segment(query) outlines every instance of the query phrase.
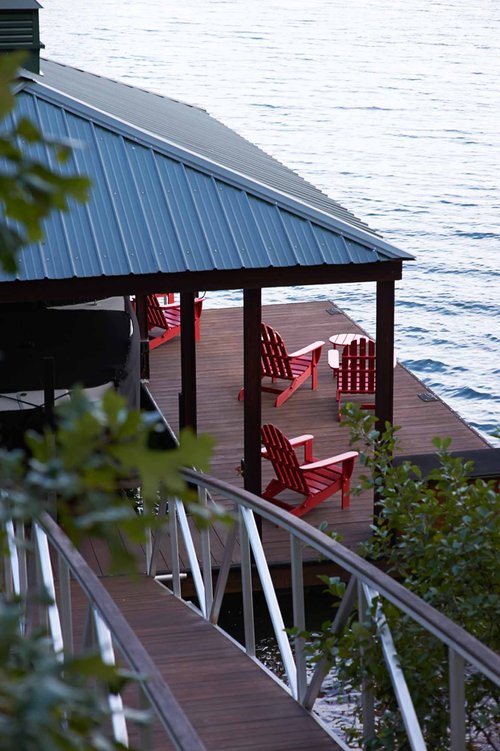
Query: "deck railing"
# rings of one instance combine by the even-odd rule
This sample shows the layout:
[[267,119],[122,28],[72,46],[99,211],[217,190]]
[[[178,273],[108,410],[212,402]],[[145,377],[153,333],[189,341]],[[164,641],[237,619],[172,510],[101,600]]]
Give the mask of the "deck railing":
[[[211,528],[198,530],[188,517],[183,503],[177,499],[165,499],[163,511],[168,512],[168,535],[157,534],[148,553],[147,567],[149,575],[156,576],[158,551],[167,543],[171,569],[168,573],[169,585],[175,595],[182,598],[182,583],[187,571],[181,571],[179,535],[181,535],[195,589],[200,615],[217,625],[237,540],[241,571],[244,629],[244,649],[251,658],[256,659],[256,647],[253,605],[253,568],[257,570],[281,656],[286,679],[282,686],[308,710],[313,708],[328,670],[326,662],[320,662],[311,676],[307,666],[303,640],[299,637],[292,640],[288,638],[256,520],[256,515],[279,527],[289,534],[293,607],[293,626],[299,633],[305,631],[305,613],[302,552],[305,545],[311,547],[324,559],[333,562],[350,578],[332,626],[332,632],[339,632],[344,626],[356,602],[362,616],[373,617],[408,739],[408,747],[415,751],[422,751],[427,748],[406,681],[398,660],[392,636],[380,603],[387,600],[447,646],[449,661],[450,750],[466,751],[465,681],[471,668],[500,686],[500,657],[446,617],[376,567],[302,520],[266,501],[219,480],[192,470],[184,470],[185,479],[197,487],[200,503],[207,505],[210,497],[221,498],[234,504],[236,524],[228,530],[223,559],[213,586],[214,577],[210,548]],[[374,700],[368,686],[362,686],[363,723],[365,734],[369,735],[375,725]],[[329,729],[335,739],[344,749],[349,747]],[[378,604],[372,608],[375,598]]]
[[[115,665],[115,651],[120,653],[120,665],[126,667],[137,679],[138,700],[136,706],[150,711],[164,731],[165,736],[178,751],[203,751],[205,747],[141,643],[102,584],[59,527],[48,514],[43,513],[31,527],[31,548],[33,555],[28,556],[24,542],[25,526],[7,522],[5,530],[7,543],[3,563],[4,591],[26,598],[31,604],[33,598],[27,598],[28,593],[45,590],[49,596],[41,601],[37,612],[31,611],[21,626],[24,632],[29,631],[29,623],[46,623],[55,653],[62,659],[64,653],[73,654],[90,649],[99,653],[104,663]],[[134,732],[133,747],[150,751],[152,747],[151,724],[138,725],[132,730],[129,726],[121,695],[110,693],[103,685],[102,690],[107,697],[113,737],[128,748],[130,733]],[[86,625],[80,650],[75,643],[72,612],[72,580],[77,583],[87,601]],[[57,576],[54,571],[55,560]]]
[[[289,535],[293,605],[293,625],[299,632],[305,629],[305,613],[302,552],[305,545],[314,548],[321,557],[334,563],[350,577],[345,594],[332,625],[333,632],[341,631],[356,601],[362,613],[373,617],[380,637],[385,660],[406,729],[409,749],[421,751],[427,748],[381,605],[374,609],[370,606],[379,595],[411,617],[447,647],[449,660],[450,751],[466,751],[465,682],[472,668],[500,686],[500,657],[447,618],[375,567],[302,520],[255,496],[209,476],[184,469],[185,479],[199,488],[200,503],[208,504],[208,493],[232,501],[238,523],[228,530],[223,560],[214,580],[210,547],[210,527],[197,532],[180,500],[168,498],[168,535],[156,534],[148,555],[148,573],[155,576],[158,552],[167,542],[172,569],[168,572],[173,593],[181,598],[185,571],[180,569],[180,536],[196,591],[200,615],[217,625],[237,541],[239,545],[244,615],[244,649],[256,661],[256,647],[253,605],[253,569],[258,573],[281,655],[286,676],[285,689],[308,710],[313,708],[327,670],[326,663],[319,663],[312,674],[308,671],[302,638],[288,638],[256,520],[259,516],[284,530]],[[205,748],[147,653],[107,592],[83,559],[50,516],[43,514],[32,526],[32,543],[35,550],[36,567],[27,558],[23,541],[24,527],[6,524],[7,547],[3,568],[5,591],[23,595],[42,584],[52,598],[41,615],[46,621],[56,654],[76,652],[71,607],[71,579],[77,583],[87,600],[88,614],[83,646],[89,643],[91,635],[105,662],[114,663],[116,650],[121,654],[120,663],[126,665],[136,676],[148,676],[146,681],[138,681],[140,706],[149,705],[177,749],[196,751]],[[127,746],[129,732],[121,698],[111,693],[109,703],[115,737]],[[365,732],[369,733],[375,722],[373,697],[367,687],[362,687]],[[150,748],[150,738],[146,732],[139,737],[140,748]],[[349,747],[332,733],[340,747]],[[53,560],[57,565],[57,578],[53,569]]]

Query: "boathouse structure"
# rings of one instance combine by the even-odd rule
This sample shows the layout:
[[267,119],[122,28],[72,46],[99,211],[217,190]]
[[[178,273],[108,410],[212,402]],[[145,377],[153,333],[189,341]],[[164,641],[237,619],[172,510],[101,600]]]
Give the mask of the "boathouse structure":
[[[394,285],[402,276],[403,262],[412,256],[389,243],[335,201],[201,109],[56,62],[41,59],[39,72],[21,71],[17,85],[16,117],[28,116],[45,134],[77,143],[69,168],[90,177],[93,185],[89,204],[73,206],[68,213],[53,215],[45,224],[45,240],[23,251],[19,274],[14,278],[4,274],[0,278],[0,291],[3,302],[16,301],[85,299],[115,295],[135,295],[142,332],[146,338],[145,297],[150,292],[166,290],[180,293],[183,321],[192,320],[196,291],[243,289],[245,480],[247,489],[260,493],[260,325],[262,289],[267,287],[376,281],[377,394],[376,412],[380,419],[392,421],[394,336]],[[181,424],[197,427],[197,403],[194,326],[182,326],[182,392],[180,400]],[[25,2],[36,13],[37,2]]]
[[[300,635],[290,647],[271,571],[287,546],[288,585],[293,593],[293,625],[299,633],[305,626],[304,567],[307,557],[333,564],[349,582],[332,628],[341,629],[355,602],[368,614],[379,595],[417,622],[439,640],[449,656],[450,749],[466,751],[465,684],[470,667],[500,684],[500,663],[496,655],[385,574],[315,528],[261,498],[261,428],[260,335],[262,288],[376,281],[377,391],[375,409],[380,420],[393,422],[394,364],[394,288],[410,255],[392,246],[345,208],[199,108],[40,57],[37,0],[4,0],[0,8],[0,51],[27,50],[27,61],[15,84],[17,103],[13,118],[28,116],[44,134],[75,144],[69,168],[92,179],[90,202],[53,215],[44,224],[44,240],[22,251],[18,275],[0,274],[0,299],[3,306],[58,305],[104,298],[134,296],[142,341],[143,372],[148,371],[147,295],[165,291],[180,293],[182,320],[180,352],[176,341],[158,349],[168,361],[167,380],[176,384],[172,360],[181,356],[178,426],[198,427],[195,327],[195,297],[199,290],[243,290],[243,312],[223,318],[243,346],[244,491],[223,479],[184,469],[183,476],[198,491],[202,504],[221,497],[235,509],[239,524],[220,537],[213,529],[196,530],[179,499],[168,499],[158,513],[168,513],[169,555],[156,534],[138,555],[140,575],[136,581],[108,574],[109,552],[88,539],[77,552],[54,521],[45,513],[33,522],[31,534],[38,566],[32,565],[25,546],[15,547],[26,531],[7,518],[3,571],[6,591],[26,597],[32,574],[41,575],[51,598],[43,601],[54,649],[72,651],[93,632],[102,655],[112,662],[116,648],[124,665],[142,678],[138,707],[147,700],[157,720],[149,732],[129,730],[120,696],[110,695],[112,735],[122,743],[149,749],[190,751],[348,749],[320,727],[310,711],[319,694],[327,665],[320,663],[310,677]],[[284,667],[284,689],[257,667],[253,599],[255,582],[264,594]],[[425,751],[425,742],[386,624],[377,609],[377,626],[411,748]],[[233,565],[238,565],[244,612],[244,650],[215,629]],[[364,686],[364,724],[367,734],[373,731],[375,719],[370,689]],[[460,424],[458,432],[465,447],[482,449],[487,443]],[[195,605],[181,602],[188,576]],[[316,313],[315,302],[303,308],[312,327]],[[211,337],[215,338],[217,311],[210,311]],[[414,395],[416,386],[409,373],[403,387]],[[286,305],[271,314],[286,321]],[[255,515],[269,526],[259,535]],[[170,405],[176,396],[167,386],[164,390]],[[240,409],[235,389],[233,408]]]

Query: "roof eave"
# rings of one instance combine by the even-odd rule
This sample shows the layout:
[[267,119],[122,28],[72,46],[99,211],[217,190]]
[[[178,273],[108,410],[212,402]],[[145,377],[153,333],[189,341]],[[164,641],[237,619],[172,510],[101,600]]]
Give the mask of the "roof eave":
[[402,278],[402,260],[360,264],[324,264],[317,266],[307,266],[252,268],[226,270],[185,271],[174,273],[160,273],[139,275],[84,277],[60,279],[18,280],[0,282],[3,302],[30,300],[66,300],[70,298],[101,297],[147,293],[154,289],[167,289],[177,292],[200,290],[214,291],[218,290],[264,288],[283,286],[330,284],[375,281],[396,281]]

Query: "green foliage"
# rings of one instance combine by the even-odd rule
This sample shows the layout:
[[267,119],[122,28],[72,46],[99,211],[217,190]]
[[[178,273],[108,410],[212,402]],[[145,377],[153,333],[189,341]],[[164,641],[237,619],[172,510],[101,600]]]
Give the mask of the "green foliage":
[[[122,398],[111,390],[98,405],[90,402],[78,391],[71,401],[58,408],[59,426],[54,433],[27,436],[31,453],[0,451],[0,529],[9,518],[28,523],[43,510],[51,510],[76,544],[85,536],[101,537],[107,542],[111,555],[111,567],[118,571],[135,571],[136,563],[128,545],[123,545],[124,535],[133,543],[145,543],[147,530],[165,525],[168,520],[157,513],[160,487],[162,496],[174,495],[185,500],[192,511],[197,511],[197,499],[180,475],[181,467],[193,465],[205,470],[211,450],[212,440],[205,436],[196,439],[189,431],[182,435],[180,448],[170,451],[149,449],[148,442],[159,418],[127,409]],[[119,669],[106,665],[94,653],[75,658],[65,655],[54,656],[47,634],[42,630],[20,637],[29,602],[9,598],[5,593],[0,598],[0,751],[62,750],[105,751],[121,748],[106,732],[109,711],[94,689],[95,681],[103,682],[117,692],[130,678]],[[139,514],[123,487],[138,489],[142,508]],[[145,715],[134,713],[134,721],[144,722]],[[36,599],[41,602],[46,596],[41,592]]]
[[[418,467],[408,464],[393,468],[390,458],[398,443],[396,431],[388,425],[381,436],[374,428],[375,418],[351,406],[344,423],[350,427],[353,442],[362,441],[361,459],[367,470],[361,481],[362,488],[376,490],[380,501],[380,516],[373,526],[371,539],[362,546],[361,553],[378,564],[412,591],[495,651],[500,648],[500,577],[498,563],[500,543],[500,496],[493,483],[466,480],[471,465],[449,455],[450,439],[434,439],[440,466],[423,479]],[[324,655],[337,667],[340,678],[360,701],[358,691],[363,681],[373,688],[376,704],[376,730],[374,738],[363,738],[363,747],[372,751],[407,748],[406,736],[372,617],[353,616],[340,636],[332,635],[330,625],[312,639],[312,651]],[[449,723],[447,649],[410,618],[384,600],[383,612],[392,633],[401,665],[429,748],[447,748]],[[470,668],[467,677],[466,699],[470,749],[479,738],[498,749],[494,735],[500,716],[495,687]],[[338,580],[325,581],[330,594],[337,599],[343,594]],[[363,732],[355,729],[351,735],[360,741]]]
[[[0,751],[94,751],[116,751],[125,747],[111,739],[105,731],[109,721],[109,709],[95,690],[94,682],[96,678],[106,681],[115,691],[121,690],[128,681],[127,675],[121,671],[105,664],[95,655],[62,659],[54,654],[49,640],[42,629],[32,633],[29,638],[21,636],[20,627],[24,619],[23,603],[0,601]],[[143,723],[148,717],[143,713],[133,718]]]
[[[134,572],[136,560],[120,538],[125,535],[132,543],[145,543],[147,530],[165,524],[165,518],[156,514],[160,497],[174,496],[185,500],[193,514],[197,512],[197,497],[181,477],[180,469],[188,465],[206,470],[213,442],[209,436],[196,437],[187,430],[182,433],[179,448],[171,451],[155,450],[148,447],[150,433],[157,427],[158,416],[127,409],[123,397],[110,390],[99,403],[92,403],[79,391],[74,392],[71,400],[58,408],[58,428],[54,433],[48,430],[42,435],[31,433],[25,438],[32,454],[28,457],[22,452],[0,452],[0,480],[4,495],[0,510],[0,520],[10,518],[27,522],[42,510],[57,510],[58,520],[75,544],[88,535],[105,539],[110,549],[112,570]],[[141,514],[130,500],[131,488],[141,500]]]
[[[70,157],[74,144],[46,138],[28,118],[19,118],[9,131],[2,121],[14,110],[15,100],[10,87],[23,58],[23,54],[0,55],[0,266],[13,275],[17,269],[17,257],[23,246],[29,243],[41,240],[43,236],[42,221],[54,210],[68,210],[71,200],[87,201],[90,185],[89,179],[69,171],[63,167]],[[46,161],[40,161],[34,155],[41,146],[47,151],[58,169],[51,169]]]

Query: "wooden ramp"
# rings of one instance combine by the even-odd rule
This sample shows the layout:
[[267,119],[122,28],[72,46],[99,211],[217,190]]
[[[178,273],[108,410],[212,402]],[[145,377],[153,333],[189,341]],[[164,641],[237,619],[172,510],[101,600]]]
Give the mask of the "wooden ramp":
[[[132,581],[127,577],[119,576],[100,579],[148,652],[207,748],[214,751],[305,751],[327,749],[335,751],[339,747],[312,717],[234,643],[154,580],[144,576]],[[87,602],[75,586],[73,594],[73,619],[82,631]],[[154,750],[169,751],[173,748],[159,728],[154,728]]]

